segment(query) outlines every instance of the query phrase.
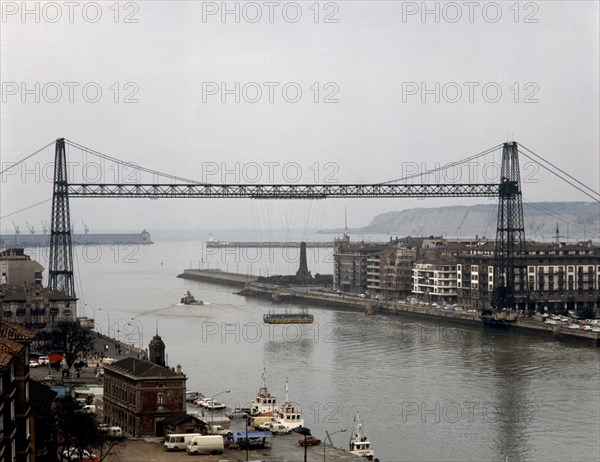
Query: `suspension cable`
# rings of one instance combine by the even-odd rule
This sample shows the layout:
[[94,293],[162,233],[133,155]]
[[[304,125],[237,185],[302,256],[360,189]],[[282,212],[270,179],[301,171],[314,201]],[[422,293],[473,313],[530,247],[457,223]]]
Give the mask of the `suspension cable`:
[[583,191],[582,189],[558,174],[545,165],[544,165],[539,161],[534,159],[521,151],[523,155],[564,181],[577,189],[590,197],[596,201],[599,201],[598,197],[594,197],[588,193],[591,192],[596,196],[600,196],[600,193],[596,191],[590,187],[586,185],[555,165],[543,158],[524,146],[519,145],[524,149],[537,158],[551,166],[566,177],[567,177],[582,187],[588,190],[589,192]]
[[458,161],[454,162],[429,170],[423,172],[410,175],[400,178],[380,183],[378,184],[386,184],[404,181],[417,177],[421,177],[430,174],[459,165],[463,164],[467,162],[471,161],[495,151],[504,145],[501,144],[494,147],[488,149],[479,153]]
[[136,164],[130,162],[126,162],[92,149],[86,147],[70,140],[65,140],[66,144],[104,159],[109,160],[116,163],[120,165],[129,166],[133,166],[139,170],[159,177],[168,178],[172,180],[180,181],[185,183],[198,184],[207,184],[202,182],[181,177],[160,172],[156,170],[149,169]]
[[53,141],[48,144],[22,159],[6,168],[4,170],[0,171],[0,175],[24,162],[42,151],[55,143],[55,141]]

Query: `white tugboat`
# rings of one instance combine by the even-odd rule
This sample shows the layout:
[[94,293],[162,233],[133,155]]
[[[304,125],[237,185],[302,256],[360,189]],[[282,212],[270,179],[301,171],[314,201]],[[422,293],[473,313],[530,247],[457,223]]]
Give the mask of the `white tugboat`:
[[276,416],[279,409],[277,398],[270,393],[266,385],[266,370],[263,368],[262,376],[263,380],[263,384],[258,391],[256,399],[250,403],[250,415],[254,417],[259,416]]
[[203,305],[203,301],[196,300],[189,290],[188,290],[181,299],[180,303],[184,305]]
[[368,460],[372,460],[374,456],[374,451],[370,448],[370,443],[367,439],[362,433],[362,425],[360,422],[359,412],[358,411],[354,419],[354,431],[352,436],[350,440],[350,448],[349,452],[356,455],[367,458]]
[[290,402],[288,394],[289,390],[288,382],[286,378],[285,389],[285,401],[280,405],[279,410],[276,416],[276,421],[290,430],[292,430],[298,427],[304,426],[304,420],[301,414],[301,410],[297,404]]

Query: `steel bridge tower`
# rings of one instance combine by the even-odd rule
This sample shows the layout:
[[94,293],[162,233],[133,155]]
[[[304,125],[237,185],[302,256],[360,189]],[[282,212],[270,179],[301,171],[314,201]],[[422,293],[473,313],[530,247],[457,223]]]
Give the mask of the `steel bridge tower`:
[[55,153],[54,182],[53,189],[50,245],[49,262],[49,288],[66,294],[75,298],[75,291],[73,271],[73,262],[68,187],[67,166],[65,144],[65,138],[56,140]]
[[503,324],[516,320],[519,310],[525,309],[527,276],[526,248],[523,211],[518,154],[518,146],[516,142],[510,142],[503,145],[501,172],[501,181],[499,187],[499,199],[494,263],[492,304],[491,309],[482,311],[482,318],[486,321]]

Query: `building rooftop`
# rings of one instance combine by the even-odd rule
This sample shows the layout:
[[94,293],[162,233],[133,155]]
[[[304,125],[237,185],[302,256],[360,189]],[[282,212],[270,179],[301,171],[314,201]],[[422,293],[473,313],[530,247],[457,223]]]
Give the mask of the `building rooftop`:
[[31,341],[35,338],[37,334],[36,332],[16,324],[5,322],[7,321],[0,321],[0,339],[9,339],[19,341]]
[[176,377],[181,375],[170,369],[145,360],[129,357],[109,365],[104,366],[106,370],[114,370],[117,372],[123,372],[137,378],[162,377]]

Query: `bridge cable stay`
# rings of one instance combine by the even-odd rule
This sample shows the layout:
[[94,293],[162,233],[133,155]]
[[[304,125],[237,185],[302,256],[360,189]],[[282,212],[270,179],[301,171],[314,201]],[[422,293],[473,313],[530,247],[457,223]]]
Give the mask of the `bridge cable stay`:
[[[565,182],[581,192],[592,199],[596,202],[600,202],[600,193],[586,185],[553,164],[534,153],[525,147],[524,149],[540,160],[537,160],[522,152],[521,154],[534,162],[541,167],[545,169]],[[543,164],[542,161],[553,167],[556,171]],[[586,188],[589,191],[585,191]]]
[[421,177],[428,175],[457,166],[467,163],[496,151],[500,149],[504,145],[500,144],[479,153],[473,155],[461,160],[449,163],[439,167],[399,178],[392,180],[386,181],[378,184],[388,184],[401,182],[409,180],[414,178]]
[[[557,219],[558,221],[566,223],[571,226],[582,231],[586,231],[586,228],[580,224],[571,220],[571,219],[565,216],[552,211],[542,206],[536,204],[525,199],[523,199],[526,206],[528,206],[523,209],[526,210],[529,208],[538,210]],[[593,237],[600,237],[600,234],[594,234]],[[554,235],[549,237],[554,238]]]
[[65,144],[72,147],[76,148],[103,159],[108,160],[122,166],[134,168],[157,177],[167,178],[173,180],[191,184],[201,185],[207,183],[161,172],[138,165],[134,163],[124,161],[84,146],[78,143],[65,139]]
[[13,164],[11,164],[0,172],[0,176],[1,175],[12,169],[13,169],[22,163],[38,154],[42,151],[51,146],[55,144],[55,141],[53,141],[48,144],[23,158]]

